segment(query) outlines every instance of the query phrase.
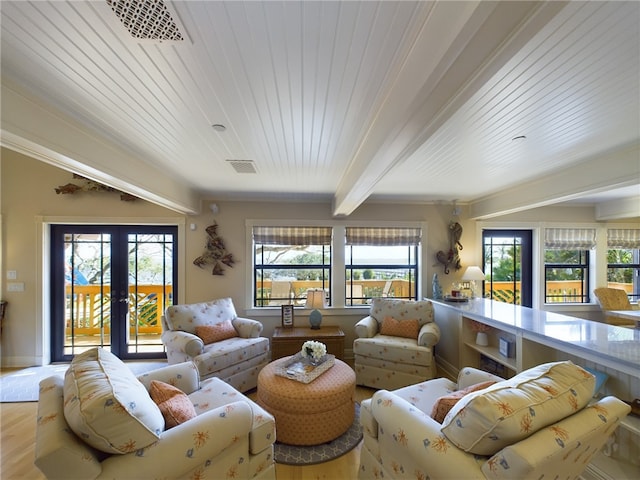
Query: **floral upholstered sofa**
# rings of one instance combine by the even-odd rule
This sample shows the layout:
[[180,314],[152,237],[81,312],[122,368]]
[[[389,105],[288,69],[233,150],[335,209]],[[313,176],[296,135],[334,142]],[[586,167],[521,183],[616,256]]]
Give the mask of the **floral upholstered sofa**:
[[162,340],[166,347],[167,359],[170,364],[192,361],[196,365],[202,380],[214,376],[220,378],[242,392],[255,388],[259,371],[269,362],[269,339],[260,336],[264,326],[258,320],[238,317],[231,298],[223,298],[208,302],[168,306],[162,319],[163,330]]
[[126,365],[108,351],[96,348],[75,356],[63,379],[58,376],[49,377],[40,383],[35,451],[35,464],[48,479],[137,479],[207,479],[230,478],[264,480],[276,480],[273,447],[275,439],[275,422],[273,416],[232,387],[216,377],[200,382],[198,373],[192,362],[168,366],[135,377]]
[[380,390],[370,399],[362,402],[361,415],[364,437],[359,472],[360,479],[536,479],[577,479],[630,410],[629,405],[614,397],[606,397],[596,402],[592,399],[595,382],[593,375],[570,362],[555,362],[537,366],[506,380],[469,367],[461,370],[457,384],[447,379],[439,378],[392,391]]

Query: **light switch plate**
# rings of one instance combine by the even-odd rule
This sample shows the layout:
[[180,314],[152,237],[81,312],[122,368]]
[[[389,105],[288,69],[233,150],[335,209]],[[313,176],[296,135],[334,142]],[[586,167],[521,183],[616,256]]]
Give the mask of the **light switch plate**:
[[17,279],[17,271],[13,270],[8,270],[7,273],[7,277],[5,277],[9,280],[13,280]]
[[25,286],[24,282],[11,282],[7,283],[7,291],[10,292],[23,292],[25,288]]

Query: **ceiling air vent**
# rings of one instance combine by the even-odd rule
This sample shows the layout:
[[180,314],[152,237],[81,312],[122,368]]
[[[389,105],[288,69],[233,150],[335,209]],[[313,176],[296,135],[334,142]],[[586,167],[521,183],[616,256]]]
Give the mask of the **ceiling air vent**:
[[226,160],[234,169],[238,173],[257,173],[254,161],[250,160]]
[[185,38],[174,15],[170,11],[162,0],[106,0],[107,3],[133,37],[139,40],[148,40],[160,42],[181,42]]

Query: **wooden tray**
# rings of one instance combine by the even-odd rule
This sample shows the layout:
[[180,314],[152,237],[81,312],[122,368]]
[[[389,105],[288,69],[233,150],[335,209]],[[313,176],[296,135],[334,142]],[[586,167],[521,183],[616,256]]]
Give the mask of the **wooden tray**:
[[275,374],[279,376],[291,379],[306,384],[311,382],[334,365],[335,361],[335,356],[330,354],[325,355],[325,360],[317,366],[310,365],[300,352],[298,353],[282,364],[275,369]]

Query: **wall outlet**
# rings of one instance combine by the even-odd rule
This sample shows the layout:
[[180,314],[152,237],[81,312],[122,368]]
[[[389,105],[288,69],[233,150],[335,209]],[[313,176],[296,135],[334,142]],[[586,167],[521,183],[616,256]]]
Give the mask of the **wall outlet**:
[[10,292],[23,292],[25,288],[25,286],[24,282],[11,282],[7,283],[7,291]]
[[8,269],[6,278],[9,280],[13,280],[17,279],[17,271],[13,270],[9,270]]

